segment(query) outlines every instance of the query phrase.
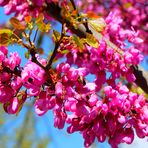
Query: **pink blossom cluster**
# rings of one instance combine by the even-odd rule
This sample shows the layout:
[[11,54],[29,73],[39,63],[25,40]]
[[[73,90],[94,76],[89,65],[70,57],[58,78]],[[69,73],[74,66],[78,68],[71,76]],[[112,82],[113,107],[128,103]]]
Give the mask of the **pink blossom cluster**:
[[[35,103],[34,105],[36,113],[40,116],[44,115],[48,111],[52,109],[54,114],[54,126],[60,129],[64,128],[65,123],[69,124],[67,131],[68,133],[79,132],[83,135],[85,147],[89,147],[94,141],[96,137],[100,143],[109,138],[109,142],[112,147],[117,147],[117,145],[124,142],[128,144],[132,143],[134,136],[133,129],[135,129],[138,136],[141,138],[148,136],[148,115],[147,117],[148,106],[146,100],[143,95],[137,95],[136,93],[132,93],[126,86],[119,82],[119,77],[124,76],[129,82],[133,82],[135,78],[129,66],[130,63],[137,65],[140,61],[139,51],[132,49],[127,50],[132,56],[127,57],[108,47],[104,41],[100,41],[100,45],[97,49],[86,45],[84,54],[67,43],[62,42],[70,52],[65,55],[66,61],[59,64],[56,67],[55,73],[51,72],[47,74],[40,66],[30,60],[26,64],[23,68],[20,66],[21,60],[17,53],[18,52],[11,53],[8,58],[8,50],[5,46],[0,46],[0,63],[1,67],[0,80],[0,103],[2,103],[6,112],[10,114],[14,114],[17,113],[25,102],[28,97],[35,97]],[[41,58],[36,54],[37,61],[46,66],[46,60]],[[92,83],[87,78],[88,74],[92,74],[96,76]],[[50,82],[49,79],[48,74],[50,74],[50,77],[56,82]],[[137,61],[133,63],[133,55]],[[62,56],[60,56],[58,52],[57,58]],[[25,91],[20,90],[25,88]]]
[[[31,15],[35,17],[36,17],[41,13],[43,12],[45,8],[45,1],[46,1],[46,3],[55,2],[59,2],[56,0],[4,0],[0,0],[0,6],[4,6],[6,16],[7,15],[8,15],[12,13],[16,13],[15,14],[18,18],[18,19],[22,20],[25,16]],[[48,17],[49,19],[49,16]]]
[[[147,0],[109,0],[111,1],[105,0],[101,1],[89,0],[87,2],[84,0],[80,1],[76,1],[78,6],[80,7],[80,10],[86,13],[90,11],[95,13],[101,16],[107,17],[110,12],[110,15],[115,15],[114,17],[114,21],[112,22],[116,23],[112,26],[112,29],[115,31],[119,31],[119,38],[129,35],[131,36],[129,39],[128,37],[129,42],[133,43],[135,47],[139,49],[146,55],[148,54],[148,46],[147,42],[148,38],[148,5]],[[133,39],[132,41],[132,36],[137,36],[137,37],[134,41]],[[118,25],[118,24],[120,23],[120,29]],[[117,23],[116,21],[117,19]]]
[[[70,124],[67,130],[68,133],[79,132],[83,135],[85,147],[89,147],[94,141],[96,137],[99,142],[104,142],[109,137],[109,142],[113,148],[117,148],[117,144],[124,143],[131,144],[134,138],[134,134],[133,130],[136,129],[137,134],[141,139],[148,135],[148,117],[147,113],[148,109],[147,103],[143,95],[139,96],[135,93],[130,92],[128,88],[120,83],[114,85],[107,85],[102,89],[103,97],[98,91],[98,83],[94,82],[88,82],[86,79],[87,74],[86,69],[82,67],[78,68],[71,67],[68,63],[62,63],[57,65],[56,69],[59,74],[61,74],[61,80],[58,81],[55,86],[55,97],[52,96],[55,102],[55,106],[53,110],[55,118],[54,122],[54,126],[60,129],[63,128],[65,123]],[[103,73],[102,75],[98,75],[101,80]],[[40,114],[40,111],[36,112]],[[46,97],[48,94],[46,92]],[[46,113],[46,107],[45,110]]]
[[[148,105],[143,95],[138,96],[136,93],[132,93],[124,84],[118,82],[120,77],[125,77],[128,82],[134,82],[136,78],[135,77],[130,66],[131,65],[137,65],[141,61],[143,57],[138,50],[133,47],[125,48],[125,46],[122,47],[123,55],[119,51],[107,46],[105,40],[99,41],[99,47],[95,48],[86,45],[84,51],[80,52],[77,48],[67,41],[63,43],[65,48],[71,51],[65,55],[67,62],[58,64],[56,68],[57,72],[61,75],[61,80],[56,84],[55,89],[56,99],[60,98],[54,109],[55,121],[54,125],[59,128],[63,128],[65,122],[71,125],[67,129],[68,133],[72,133],[78,131],[83,135],[85,147],[89,147],[94,141],[96,137],[99,142],[104,142],[109,137],[109,142],[113,148],[117,148],[117,144],[124,143],[131,144],[134,138],[134,134],[133,130],[135,127],[137,135],[141,138],[148,136],[148,129],[147,124],[148,122],[146,113],[148,110]],[[90,82],[87,78],[88,74],[91,74],[95,76],[94,82]],[[62,57],[61,53],[57,53],[57,57]],[[144,124],[144,128],[141,128],[140,123]]]
[[20,89],[22,85],[21,78],[17,76],[14,76],[12,72],[17,70],[18,68],[17,72],[19,73],[19,67],[21,60],[19,56],[16,52],[10,54],[10,58],[7,57],[8,51],[8,49],[6,47],[2,46],[0,46],[0,80],[0,103],[4,104],[5,108],[5,109],[8,113],[12,114],[16,113],[18,109],[19,103],[18,99],[15,96],[15,95]]
[[[127,38],[129,42],[133,44],[134,48],[136,48],[140,50],[147,56],[148,50],[147,40],[148,36],[147,35],[148,25],[147,21],[148,17],[147,12],[148,12],[148,8],[146,0],[140,0],[142,1],[137,0],[135,1],[131,0],[129,1],[125,0],[117,1],[119,0],[103,1],[98,1],[90,0],[86,2],[82,0],[83,1],[76,1],[78,6],[85,12],[91,11],[97,13],[102,16],[107,17],[108,15],[107,21],[109,24],[109,30],[108,30],[110,38],[114,41],[114,36],[116,33],[116,36],[118,44],[122,42],[123,45],[123,39]],[[59,3],[60,6],[62,2],[63,3],[67,1],[66,0],[62,1],[52,0],[32,0],[34,1],[26,0],[22,1],[18,0],[5,0],[7,1],[1,0],[0,2],[0,6],[4,6],[6,14],[15,13],[16,16],[21,20],[26,16],[31,14],[36,17],[42,12],[46,9],[45,4],[50,5],[51,2]],[[46,12],[45,11],[45,15],[47,19],[51,19],[52,18],[48,16]],[[109,23],[109,17],[113,19],[112,23]],[[108,17],[109,12],[111,12],[109,16]],[[112,34],[110,31],[112,28]],[[119,26],[120,23],[120,28]]]
[[[1,102],[4,106],[5,111],[10,114],[14,114],[18,112],[21,106],[22,106],[28,96],[29,97],[33,96],[35,97],[39,95],[40,93],[40,88],[44,83],[45,82],[44,77],[45,73],[43,69],[36,64],[30,61],[23,67],[20,66],[21,62],[21,58],[19,56],[17,52],[11,53],[10,54],[9,58],[8,55],[8,50],[6,47],[2,46],[0,46],[0,104]],[[24,87],[26,88],[26,92],[22,91],[22,87]]]

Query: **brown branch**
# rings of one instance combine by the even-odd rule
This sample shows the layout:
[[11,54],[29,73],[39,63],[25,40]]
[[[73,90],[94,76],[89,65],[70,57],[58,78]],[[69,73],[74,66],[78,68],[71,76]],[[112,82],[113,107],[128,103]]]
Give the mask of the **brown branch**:
[[45,70],[45,67],[39,62],[35,56],[36,53],[34,48],[31,48],[30,50],[31,58],[32,56],[31,61],[35,63],[43,69]]
[[48,4],[46,8],[47,13],[51,16],[56,20],[60,22],[61,23],[65,22],[67,27],[74,33],[76,34],[81,38],[85,38],[86,36],[86,31],[84,25],[82,25],[82,24],[78,26],[78,29],[75,28],[68,19],[66,19],[63,17],[62,17],[61,13],[61,9],[58,5],[58,3],[51,2],[53,3]]
[[[47,10],[46,8],[47,13],[51,16],[56,20],[62,23],[63,22],[65,22],[67,27],[75,34],[79,36],[81,38],[86,38],[87,30],[87,28],[82,24],[78,25],[78,28],[75,28],[69,20],[65,18],[61,15],[61,9],[57,3],[51,3],[47,5]],[[147,94],[148,92],[148,71],[147,73],[144,69],[140,70],[135,68],[132,69],[134,69],[134,73],[136,77],[136,81],[135,81],[137,85],[141,87]],[[99,40],[104,39],[106,41],[107,45],[112,47],[113,48],[117,51],[120,51],[120,49],[114,44],[105,38],[104,38],[102,34],[97,32],[92,28],[90,29],[92,33],[95,37],[95,38]]]
[[76,10],[76,6],[74,2],[74,0],[70,0],[70,1],[72,5],[74,10]]
[[37,36],[38,30],[37,28],[35,34],[33,41],[34,44],[35,41]]
[[132,66],[134,73],[134,74],[136,78],[136,79],[135,83],[140,87],[148,94],[148,71],[145,71],[142,67],[138,65],[137,67]]
[[17,67],[14,68],[14,70],[12,70],[9,68],[5,66],[3,67],[3,71],[4,71],[10,74],[15,74],[15,75],[20,77],[21,75],[21,70],[17,69]]

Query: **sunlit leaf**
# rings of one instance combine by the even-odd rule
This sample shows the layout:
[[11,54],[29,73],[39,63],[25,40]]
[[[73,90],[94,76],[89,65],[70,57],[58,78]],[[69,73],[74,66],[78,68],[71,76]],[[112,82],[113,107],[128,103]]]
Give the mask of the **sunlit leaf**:
[[41,12],[36,20],[36,23],[40,22],[44,20],[44,16]]
[[52,35],[54,42],[58,42],[60,40],[61,36],[61,35],[58,31],[54,30],[53,29],[53,34]]
[[34,28],[33,23],[34,22],[29,22],[28,25],[28,29],[31,30]]
[[0,34],[4,34],[4,33],[10,36],[10,35],[14,34],[12,33],[14,32],[9,29],[1,29],[0,32]]
[[44,23],[43,19],[44,21],[44,17],[43,14],[40,14],[36,20],[36,24],[38,28],[41,32],[49,32],[49,31],[51,27],[50,23],[46,23],[48,24]]
[[98,48],[99,46],[99,44],[95,37],[91,34],[87,33],[86,35],[86,39],[84,39],[87,44],[95,48]]
[[148,94],[144,92],[145,91],[141,89],[141,88],[137,86],[131,85],[130,90],[133,92],[137,93],[139,95],[144,95],[147,100],[148,100],[147,97],[148,99]]
[[13,17],[10,19],[10,22],[15,29],[21,30],[25,30],[25,26],[21,24],[21,23],[17,18]]
[[0,30],[0,45],[5,45],[6,46],[11,43],[11,36],[13,33],[11,30],[7,29],[4,29]]
[[67,50],[64,50],[59,53],[64,54],[70,53],[69,52],[69,50],[65,49]]
[[89,27],[91,27],[97,31],[97,32],[101,32],[105,29],[106,25],[105,20],[103,18],[100,18],[96,19],[92,19],[88,20],[88,26],[90,29],[91,31],[91,28]]
[[82,40],[78,37],[74,35],[73,36],[72,38],[73,40],[80,49],[80,50],[78,51],[83,52],[84,47],[83,40]]
[[10,43],[10,39],[8,35],[7,34],[3,34],[1,35],[0,36],[0,45],[2,45],[6,46]]
[[25,52],[25,58],[28,59],[29,59],[30,54],[28,53],[30,52]]
[[27,29],[32,30],[34,28],[33,23],[32,21],[31,23],[32,17],[29,15],[24,18],[24,19],[27,24]]

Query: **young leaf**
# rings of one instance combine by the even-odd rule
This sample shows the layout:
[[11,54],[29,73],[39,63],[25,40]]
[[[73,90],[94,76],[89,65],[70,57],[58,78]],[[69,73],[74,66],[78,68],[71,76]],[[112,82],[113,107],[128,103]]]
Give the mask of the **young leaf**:
[[63,50],[59,53],[64,54],[70,53],[69,52],[69,50],[65,49],[66,50]]
[[59,41],[61,37],[61,35],[58,31],[54,30],[53,29],[53,33],[52,36],[55,43]]
[[0,34],[0,45],[2,45],[6,46],[10,43],[10,39],[8,35],[9,34],[2,33],[4,34]]
[[19,20],[17,18],[13,17],[10,19],[10,22],[15,29],[21,30],[25,30],[25,26],[21,24]]
[[0,31],[0,35],[5,33],[6,34],[9,36],[13,34],[13,32],[9,29],[1,29]]
[[36,24],[38,28],[41,32],[48,32],[50,30],[50,26],[51,27],[49,23],[47,23],[47,24],[43,22],[44,18],[43,14],[40,14],[37,19],[36,22]]
[[91,34],[87,33],[86,35],[86,39],[83,40],[89,45],[95,48],[98,48],[99,46],[99,44],[95,37]]
[[91,31],[90,27],[91,27],[98,32],[102,32],[105,28],[106,24],[104,19],[103,18],[100,18],[96,19],[92,19],[88,20],[88,26]]
[[11,40],[11,36],[13,33],[11,30],[7,29],[4,29],[0,30],[0,45],[8,46],[6,45],[10,44]]
[[72,38],[73,40],[80,49],[80,52],[82,52],[84,48],[83,41],[84,40],[80,40],[80,38],[74,35]]
[[33,18],[29,15],[25,17],[24,18],[26,23],[30,23],[32,19]]
[[29,52],[25,52],[25,58],[28,59],[29,59],[30,53]]

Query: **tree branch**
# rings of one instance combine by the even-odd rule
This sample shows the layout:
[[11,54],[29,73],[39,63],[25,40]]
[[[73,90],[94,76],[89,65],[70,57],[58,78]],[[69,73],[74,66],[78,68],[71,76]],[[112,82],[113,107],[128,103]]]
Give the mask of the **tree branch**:
[[136,78],[136,79],[135,83],[140,87],[148,94],[148,71],[145,71],[142,67],[138,65],[139,66],[133,67],[135,66],[132,66],[134,73],[134,74]]
[[62,24],[62,27],[61,36],[59,40],[59,42],[58,40],[55,44],[55,47],[50,59],[49,60],[45,68],[47,70],[49,70],[56,55],[58,49],[65,34],[64,31],[65,33],[64,28],[65,30],[65,24]]
[[[78,25],[78,26],[76,29],[68,19],[64,18],[61,14],[61,9],[57,3],[49,3],[51,4],[47,5],[47,10],[46,8],[47,13],[51,16],[56,20],[62,23],[63,22],[65,22],[67,27],[75,34],[79,36],[81,38],[86,38],[87,30],[87,28],[82,24]],[[148,71],[147,73],[144,69],[140,69],[133,67],[134,71],[134,76],[135,74],[136,79],[135,83],[140,87],[147,93],[148,93]],[[102,39],[106,41],[104,42],[106,42],[108,46],[113,48],[118,52],[120,52],[120,49],[114,44],[107,39],[103,37],[104,36],[100,33],[99,33],[92,28],[90,26],[90,29],[92,33],[97,40],[101,40]]]

